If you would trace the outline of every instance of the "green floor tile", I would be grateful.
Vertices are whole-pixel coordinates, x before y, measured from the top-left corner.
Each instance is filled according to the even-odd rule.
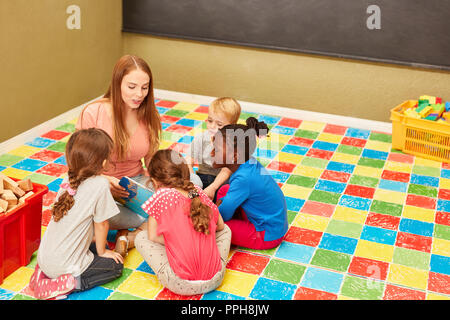
[[[429,186],[420,185],[416,184],[410,184],[408,188],[408,193],[425,196],[430,197],[437,197],[438,192],[436,188]]]
[[[393,260],[394,263],[428,271],[430,262],[430,253],[399,247],[395,247],[394,251]]]
[[[434,232],[433,236],[437,238],[445,239],[446,240],[450,240],[450,226],[438,224],[435,224],[434,228]]]
[[[349,183],[350,184],[351,184],[369,187],[373,188],[377,187],[378,183],[379,183],[379,179],[371,177],[364,176],[358,175],[354,175],[350,178]]]
[[[185,135],[173,132],[163,131],[161,135],[161,140],[169,141],[174,142],[176,142]]]
[[[271,164],[269,163],[273,160],[265,158],[257,157],[256,159],[265,167],[267,167],[268,164]]]
[[[164,114],[167,115],[177,117],[183,118],[181,117],[183,117],[189,113],[191,112],[187,111],[181,110],[176,109],[172,109],[168,111]]]
[[[385,161],[384,160],[361,157],[359,161],[358,160],[358,165],[366,166],[376,168],[383,168],[385,163]]]
[[[352,276],[346,276],[343,284],[341,290],[341,294],[348,297],[365,300],[378,300],[382,299],[385,283],[379,281],[371,280],[373,279],[360,278]]]
[[[275,259],[272,259],[266,267],[264,271],[264,277],[289,283],[296,284],[300,283],[300,281],[307,267],[304,266]]]
[[[369,140],[373,140],[389,143],[393,142],[392,141],[392,135],[380,133],[375,132],[371,132],[370,137],[369,135]]]
[[[306,130],[300,129],[295,132],[295,136],[305,138],[312,139],[314,140],[318,137],[319,133],[320,132]]]
[[[344,221],[339,220],[331,219],[327,227],[326,232],[332,234],[337,235],[354,238],[358,239],[360,236],[362,231],[363,225],[356,223]]]
[[[245,248],[246,247],[238,247],[239,250],[251,252],[259,254],[273,256],[275,252],[278,248],[279,247],[277,247],[270,249],[261,250]]]
[[[240,117],[238,118],[245,120],[250,117],[253,117],[258,118],[259,114],[255,113],[245,112],[241,112]]]
[[[308,157],[304,157],[301,162],[302,165],[307,166],[323,169],[327,166],[328,162],[328,160],[318,158]]]
[[[75,125],[71,123],[66,123],[56,128],[55,130],[63,131],[73,133],[75,130]]]
[[[295,218],[298,213],[299,212],[296,212],[288,210],[287,212],[288,220],[288,224],[291,224]]]
[[[357,155],[357,156],[361,155],[363,148],[352,146],[340,144],[337,149],[336,152],[338,152],[353,155]]]
[[[116,290],[124,280],[126,280],[133,272],[133,270],[126,268],[124,268],[120,277],[106,284],[105,284],[101,286],[112,290]]]
[[[146,299],[129,294],[120,292],[115,292],[106,300],[146,300]]]
[[[347,254],[328,250],[318,248],[315,253],[311,261],[311,264],[314,265],[331,269],[342,272],[346,272],[351,260],[351,256]]]
[[[27,295],[21,294],[17,294],[10,300],[38,300],[35,298]]]
[[[46,149],[54,151],[63,152],[65,152],[66,142],[60,141],[59,141],[55,143],[46,148]]]
[[[338,202],[341,195],[336,193],[319,190],[313,190],[310,195],[308,200],[316,201],[336,205]]]
[[[28,178],[34,183],[36,183],[46,185],[55,180],[56,178],[56,177],[38,173],[33,173],[26,178]]]
[[[371,203],[370,211],[372,212],[391,215],[394,216],[401,216],[403,208],[403,205],[399,204],[392,203],[386,202],[379,200],[373,200],[372,205]]]
[[[0,165],[3,166],[11,166],[17,163],[23,159],[24,159],[23,157],[7,153],[5,154],[0,155]]]
[[[431,176],[436,177],[440,177],[440,168],[429,167],[427,166],[414,165],[412,169],[412,173],[420,175]]]
[[[286,183],[295,185],[309,188],[313,188],[317,181],[317,179],[315,178],[302,176],[300,175],[291,175],[287,181],[286,182]]]

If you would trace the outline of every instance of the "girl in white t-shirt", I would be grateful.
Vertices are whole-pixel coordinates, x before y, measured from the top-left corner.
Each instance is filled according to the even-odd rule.
[[[92,128],[78,131],[72,134],[66,146],[66,157],[68,168],[68,178],[64,179],[52,210],[52,218],[42,239],[38,252],[36,269],[30,280],[30,288],[38,299],[59,299],[73,291],[82,291],[111,281],[122,275],[123,259],[120,254],[106,248],[106,239],[109,228],[108,219],[120,212],[111,194],[108,180],[101,175],[106,165],[113,146],[113,141],[103,130]]]

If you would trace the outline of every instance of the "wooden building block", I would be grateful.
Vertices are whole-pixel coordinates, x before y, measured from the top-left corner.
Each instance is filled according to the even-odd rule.
[[[7,211],[5,212],[9,212],[17,208],[18,207],[17,203],[16,205],[8,205]]]
[[[0,174],[0,178],[4,179],[3,180],[3,185],[5,190],[6,189],[10,190],[19,197],[22,197],[24,194],[25,196],[25,191],[24,191],[19,187],[18,183],[13,180],[5,175],[1,173]]]
[[[19,188],[23,190],[24,192],[28,192],[33,190],[33,185],[30,179],[25,179],[18,182],[18,184]]]
[[[8,202],[8,205],[16,205],[18,202],[18,200],[15,195],[11,190],[6,189],[1,196],[1,200],[2,199]]]
[[[3,183],[3,179],[4,178],[0,177],[0,195],[3,193],[4,189]]]
[[[6,212],[7,211],[8,203],[6,200],[0,199],[0,213]]]
[[[25,202],[25,198],[26,199],[34,194],[34,192],[32,191],[30,191],[27,193],[18,200],[19,204],[21,204]]]

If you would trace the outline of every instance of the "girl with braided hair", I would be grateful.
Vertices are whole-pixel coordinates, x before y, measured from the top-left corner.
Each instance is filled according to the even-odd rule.
[[[120,254],[106,248],[106,240],[109,227],[108,219],[118,214],[119,210],[111,194],[108,180],[100,174],[105,170],[113,145],[112,139],[101,129],[91,128],[77,131],[71,136],[66,146],[66,157],[68,169],[68,178],[64,179],[52,209],[52,218],[42,239],[38,252],[36,269],[30,280],[30,287],[38,299],[60,298],[73,291],[83,291],[113,280],[122,274],[123,264],[123,259]]]
[[[230,246],[231,234],[229,229],[224,223],[216,206],[201,188],[190,182],[190,171],[186,162],[178,152],[168,149],[156,152],[148,165],[150,180],[156,191],[141,207],[149,214],[148,229],[137,234],[135,241],[136,247],[149,265],[153,269],[162,285],[175,293],[183,295],[194,295],[208,292],[218,287],[223,279]]]

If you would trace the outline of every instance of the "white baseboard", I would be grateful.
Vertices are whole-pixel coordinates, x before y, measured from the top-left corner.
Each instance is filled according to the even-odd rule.
[[[295,109],[243,101],[239,101],[242,107],[243,111],[293,118],[297,119],[327,123],[350,127],[370,130],[388,133],[392,132],[392,123],[369,120],[337,115],[321,113]],[[0,154],[6,153],[11,150],[18,147],[47,132],[77,117],[84,106],[91,102],[100,98],[100,96],[91,100],[37,126],[10,139],[0,143]],[[155,98],[183,102],[195,103],[209,105],[216,97],[205,96],[159,89],[154,89]]]
[[[388,133],[391,134],[392,130],[392,124],[389,122],[384,122],[369,120],[337,115],[301,110],[290,108],[276,106],[242,101],[239,101],[243,110],[243,111],[260,113],[304,120],[320,122],[344,126],[375,131]],[[155,89],[155,98],[164,99],[175,101],[181,101],[208,105],[217,97],[212,97],[179,92]]]

